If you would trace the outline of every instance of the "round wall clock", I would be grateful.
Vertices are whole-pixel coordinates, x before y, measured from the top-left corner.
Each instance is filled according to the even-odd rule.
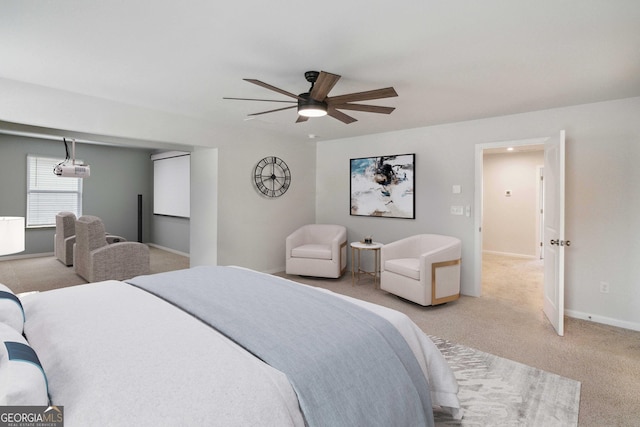
[[[289,187],[291,182],[291,173],[286,163],[280,158],[273,156],[268,156],[259,161],[255,168],[254,175],[255,184],[260,192],[269,197],[278,197],[285,193]]]

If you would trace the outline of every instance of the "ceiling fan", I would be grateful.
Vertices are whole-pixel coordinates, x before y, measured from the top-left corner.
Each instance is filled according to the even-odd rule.
[[[246,81],[295,99],[297,101],[270,100],[266,99],[234,98],[226,97],[222,99],[279,102],[296,103],[297,105],[250,114],[248,116],[255,116],[290,109],[297,108],[298,116],[296,123],[305,122],[311,117],[319,117],[328,115],[346,124],[352,123],[358,120],[338,110],[349,110],[385,114],[389,114],[396,108],[354,103],[355,102],[392,97],[398,96],[393,87],[329,97],[329,93],[342,76],[326,72],[308,71],[304,73],[306,80],[311,84],[310,91],[297,95],[255,79],[243,79]]]

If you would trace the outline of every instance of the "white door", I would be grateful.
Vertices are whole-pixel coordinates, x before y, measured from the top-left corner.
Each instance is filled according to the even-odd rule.
[[[544,155],[544,234],[544,297],[543,308],[544,312],[559,335],[564,336],[564,250],[568,243],[564,239],[564,190],[565,168],[565,132],[561,131],[558,135],[545,142]]]

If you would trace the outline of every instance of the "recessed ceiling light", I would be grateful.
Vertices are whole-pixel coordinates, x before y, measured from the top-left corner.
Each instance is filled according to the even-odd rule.
[[[507,151],[514,151],[514,148],[513,147],[509,147],[508,146]]]

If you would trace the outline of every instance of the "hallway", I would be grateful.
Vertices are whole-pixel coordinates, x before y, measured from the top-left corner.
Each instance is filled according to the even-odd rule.
[[[543,260],[535,258],[522,258],[484,252],[482,266],[482,297],[499,300],[512,305],[519,310],[541,315],[543,304],[544,267]]]

